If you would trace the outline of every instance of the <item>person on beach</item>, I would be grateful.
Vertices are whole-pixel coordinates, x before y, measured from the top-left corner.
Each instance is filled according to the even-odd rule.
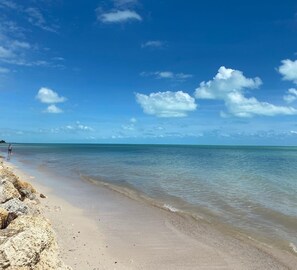
[[[13,145],[9,144],[8,149],[8,155],[7,159],[9,160],[11,156],[12,152],[12,146]]]

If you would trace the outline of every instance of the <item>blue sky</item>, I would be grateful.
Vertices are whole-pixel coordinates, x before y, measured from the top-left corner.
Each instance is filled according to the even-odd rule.
[[[297,145],[297,1],[292,1],[233,1],[196,1],[166,0],[160,1],[138,0],[73,1],[59,0],[0,0],[0,138],[15,142],[141,143],[243,144]]]

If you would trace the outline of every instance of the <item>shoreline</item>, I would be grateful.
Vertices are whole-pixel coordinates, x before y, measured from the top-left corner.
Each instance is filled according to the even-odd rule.
[[[52,221],[54,228],[57,233],[62,252],[62,259],[75,269],[115,269],[165,269],[268,269],[293,269],[297,267],[297,258],[288,252],[277,250],[251,240],[236,238],[203,223],[195,221],[188,217],[184,217],[175,213],[151,206],[144,202],[136,201],[114,191],[109,190],[105,187],[98,187],[94,188],[89,184],[82,182],[69,189],[69,183],[62,183],[53,176],[47,176],[41,172],[31,172],[26,176],[33,185],[49,197],[43,201],[45,215]],[[79,207],[70,202],[79,198],[83,205]],[[64,190],[68,190],[71,196],[60,197]],[[26,167],[22,165],[21,171],[26,171]],[[81,189],[81,192],[75,193],[74,189]],[[85,209],[87,204],[90,209]],[[17,173],[21,173],[16,167]],[[90,195],[89,199],[84,197]],[[49,181],[53,182],[49,186]],[[93,201],[97,198],[98,202]]]
[[[80,176],[81,180],[87,183],[87,184],[94,185],[100,188],[105,188],[112,191],[120,194],[134,201],[139,202],[143,202],[159,209],[160,210],[164,210],[188,219],[192,219],[196,222],[201,222],[213,227],[218,230],[233,237],[237,238],[244,241],[251,241],[252,244],[259,245],[263,247],[267,247],[279,249],[282,251],[287,252],[297,257],[297,248],[293,243],[282,240],[278,240],[274,239],[269,242],[267,238],[263,237],[258,233],[243,230],[230,224],[227,224],[223,222],[217,217],[207,209],[201,208],[196,207],[195,209],[199,209],[194,212],[189,210],[189,206],[186,208],[178,208],[171,203],[172,202],[158,200],[150,197],[145,193],[138,190],[133,187],[119,185],[106,182],[97,178],[96,181],[90,177]],[[182,205],[188,204],[179,198],[178,198]],[[165,198],[170,200],[170,197]]]

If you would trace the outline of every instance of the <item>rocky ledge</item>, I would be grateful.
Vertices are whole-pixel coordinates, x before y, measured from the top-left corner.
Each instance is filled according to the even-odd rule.
[[[21,180],[7,167],[0,160],[0,269],[14,270],[18,269],[27,270],[70,270],[71,268],[65,265],[59,257],[59,251],[56,239],[55,233],[52,228],[50,223],[46,218],[42,216],[38,194],[31,184]]]

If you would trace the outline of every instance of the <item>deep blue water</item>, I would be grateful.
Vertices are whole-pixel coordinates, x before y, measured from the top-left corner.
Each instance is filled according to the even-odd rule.
[[[202,216],[212,222],[220,221],[224,224],[232,225],[240,230],[269,240],[278,242],[285,247],[297,245],[297,147],[201,146],[161,145],[102,145],[58,144],[15,144],[13,158],[52,170],[58,173],[78,179],[79,175],[120,186],[137,190],[171,209],[187,212],[193,215]],[[6,146],[0,146],[4,152]]]

